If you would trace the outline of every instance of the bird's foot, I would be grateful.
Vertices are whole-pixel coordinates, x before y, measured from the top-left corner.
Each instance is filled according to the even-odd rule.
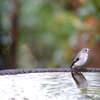
[[[82,67],[82,69],[85,73],[86,70],[86,67]]]

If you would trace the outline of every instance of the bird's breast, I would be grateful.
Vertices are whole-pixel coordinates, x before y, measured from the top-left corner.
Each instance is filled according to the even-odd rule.
[[[83,66],[86,62],[88,58],[88,54],[81,54],[79,57],[79,61],[77,61],[75,65],[78,66]]]

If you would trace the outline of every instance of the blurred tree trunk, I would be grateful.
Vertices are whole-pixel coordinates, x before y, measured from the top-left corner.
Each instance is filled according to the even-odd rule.
[[[6,40],[6,42],[8,38],[9,39],[9,37],[7,37],[4,33],[2,26],[2,17],[1,12],[0,15],[0,70],[5,69],[13,69],[17,68],[16,55],[17,50],[16,49],[17,44],[18,32],[17,22],[18,20],[18,0],[10,0],[10,27],[9,32],[10,30],[11,41],[7,44],[2,43]],[[2,7],[1,5],[0,8],[1,11],[0,12],[2,11]],[[4,40],[3,37],[6,37],[7,39]],[[8,45],[10,42],[10,46]],[[2,2],[0,2],[1,4],[2,5]]]
[[[17,68],[16,57],[16,50],[17,52],[16,48],[17,44],[18,32],[17,22],[18,20],[18,0],[11,0],[11,11],[10,15],[11,13],[10,19],[11,17],[10,21],[11,19],[11,27],[10,31],[11,35],[11,39],[12,39],[10,48],[11,52],[10,51],[11,55],[11,68],[14,68],[12,69]]]
[[[4,69],[4,60],[3,60],[3,56],[4,56],[2,51],[2,43],[1,43],[1,37],[2,37],[1,13],[0,13],[0,71],[1,69]],[[1,10],[1,7],[0,7],[0,10]],[[1,12],[1,11],[0,12]]]

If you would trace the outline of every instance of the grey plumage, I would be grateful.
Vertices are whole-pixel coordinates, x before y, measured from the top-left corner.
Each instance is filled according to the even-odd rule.
[[[85,48],[83,48],[77,55],[74,60],[71,66],[71,68],[73,68],[82,67],[86,62],[88,58],[88,52],[92,50],[91,49]]]

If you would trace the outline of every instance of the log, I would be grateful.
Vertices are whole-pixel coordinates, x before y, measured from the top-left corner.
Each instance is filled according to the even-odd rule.
[[[6,70],[0,70],[0,75],[14,75],[18,74],[31,73],[39,73],[52,72],[100,72],[100,68],[85,68],[79,69],[65,68],[42,68],[40,69],[12,69],[8,70],[10,69]]]

